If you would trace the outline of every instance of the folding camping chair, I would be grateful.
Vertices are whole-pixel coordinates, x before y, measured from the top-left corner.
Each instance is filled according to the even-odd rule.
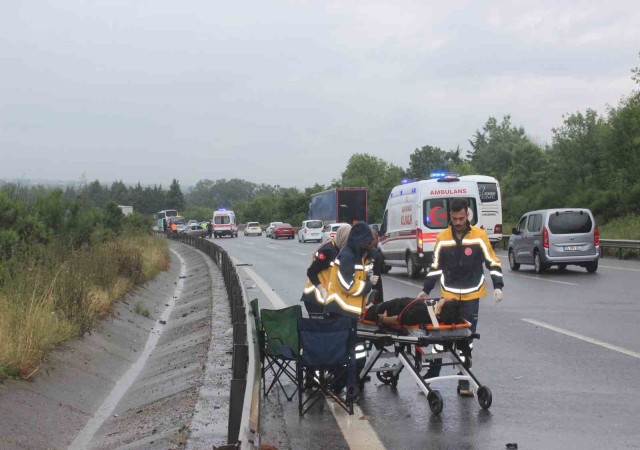
[[[358,396],[358,387],[356,381],[355,352],[356,330],[356,322],[352,319],[344,317],[320,319],[306,319],[302,318],[298,320],[298,330],[301,347],[301,353],[297,365],[297,376],[299,407],[299,415],[303,416],[318,400],[326,395],[332,398],[351,415],[353,415],[353,402]],[[302,398],[304,389],[304,375],[305,371],[309,374],[325,373],[324,377],[314,376],[315,383],[304,402]],[[346,388],[345,395],[341,396],[339,391],[344,383]]]
[[[261,309],[260,313],[262,326],[264,333],[264,344],[263,351],[264,357],[262,367],[262,378],[264,395],[267,396],[275,384],[278,384],[288,401],[292,400],[298,390],[296,375],[296,370],[293,365],[299,356],[299,344],[297,328],[297,320],[302,317],[301,304],[277,310]],[[284,375],[289,378],[295,385],[294,393],[288,394],[280,378]],[[269,370],[273,373],[273,379],[267,388],[265,375]]]

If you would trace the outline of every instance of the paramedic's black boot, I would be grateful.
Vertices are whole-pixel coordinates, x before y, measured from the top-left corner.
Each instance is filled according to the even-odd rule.
[[[471,390],[469,381],[467,380],[460,380],[458,383],[457,391],[458,395],[465,397],[473,397],[474,395],[473,391]]]

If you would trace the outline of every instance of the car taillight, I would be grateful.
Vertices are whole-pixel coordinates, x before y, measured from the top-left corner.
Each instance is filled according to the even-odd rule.
[[[594,246],[598,246],[600,245],[600,241],[599,232],[597,226],[596,226],[594,230]]]
[[[417,251],[418,253],[422,253],[423,251],[423,234],[421,229],[419,228],[415,231],[417,231]]]
[[[548,231],[546,227],[543,227],[542,234],[542,239],[543,247],[548,249],[549,247],[549,236]]]
[[[494,228],[494,233],[497,234],[501,234],[502,232],[502,224],[496,224]]]

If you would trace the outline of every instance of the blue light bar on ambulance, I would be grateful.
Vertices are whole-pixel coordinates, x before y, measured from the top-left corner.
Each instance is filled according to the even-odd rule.
[[[414,182],[417,180],[414,178],[405,178],[401,180],[401,184],[405,184]]]
[[[218,211],[226,211],[226,209],[224,208],[219,208]]]
[[[430,173],[430,178],[442,178],[448,175],[448,173],[443,171],[436,171]]]

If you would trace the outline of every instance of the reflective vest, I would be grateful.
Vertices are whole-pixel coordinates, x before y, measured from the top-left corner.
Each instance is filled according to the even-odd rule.
[[[438,234],[436,239],[433,256],[433,261],[428,270],[424,284],[424,292],[429,293],[439,280],[441,287],[441,297],[459,300],[473,300],[486,295],[486,290],[483,266],[487,267],[491,276],[494,288],[503,288],[502,273],[499,259],[495,254],[485,231],[477,227],[469,225],[461,240],[456,240],[451,227],[449,227]]]
[[[360,317],[365,304],[366,296],[371,291],[371,285],[367,280],[369,271],[373,269],[373,264],[369,263],[366,254],[352,265],[351,262],[356,258],[349,247],[344,247],[336,259],[332,264],[329,284],[327,288],[328,294],[325,308],[325,312],[334,312],[353,317]],[[347,267],[353,267],[353,270],[348,270]]]

